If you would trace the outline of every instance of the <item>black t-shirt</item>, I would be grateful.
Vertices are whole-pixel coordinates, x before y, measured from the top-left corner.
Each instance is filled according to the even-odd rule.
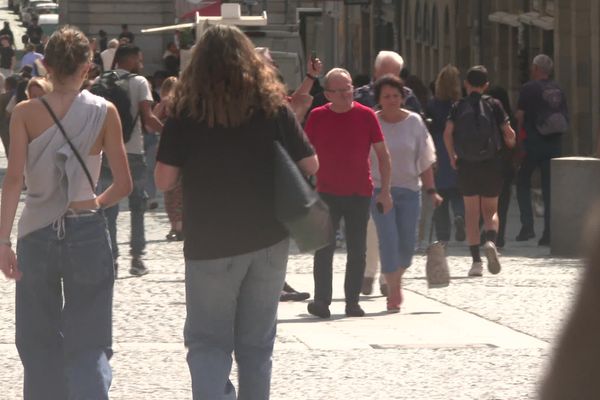
[[[26,33],[29,38],[29,41],[34,44],[40,44],[43,35],[43,31],[41,27],[38,25],[34,26],[32,25],[27,28],[27,29]]]
[[[545,112],[547,107],[546,103],[542,97],[543,93],[547,86],[551,85],[557,88],[559,87],[554,81],[548,80],[532,80],[523,85],[519,94],[518,104],[517,108],[524,112],[524,128],[526,132],[525,147],[527,152],[531,153],[540,151],[544,152],[548,151],[552,153],[555,148],[560,148],[561,139],[561,135],[555,135],[541,136],[537,130],[536,125],[539,115]],[[566,101],[566,97],[563,92],[563,101],[560,108],[566,116],[568,112]]]
[[[15,55],[15,51],[10,47],[4,47],[0,46],[0,68],[9,69],[11,68],[12,60],[12,59]]]
[[[162,163],[181,168],[183,183],[183,208],[184,258],[195,260],[223,258],[250,252],[273,245],[288,236],[286,230],[276,219],[274,213],[274,189],[273,185],[274,151],[273,143],[279,132],[276,118],[268,118],[260,111],[249,122],[238,128],[208,127],[205,123],[186,118],[170,118],[166,121],[160,142],[157,158]],[[285,145],[292,159],[297,161],[313,155],[314,151],[291,110],[284,106],[278,116],[283,132]]]
[[[122,32],[119,36],[118,38],[120,39],[123,38],[127,38],[131,44],[132,43],[134,42],[134,34],[128,31],[126,32]]]

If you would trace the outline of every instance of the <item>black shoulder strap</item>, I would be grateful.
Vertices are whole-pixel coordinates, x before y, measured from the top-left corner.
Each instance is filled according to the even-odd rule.
[[[95,191],[95,186],[93,180],[89,171],[86,165],[81,156],[71,141],[68,137],[62,125],[53,111],[47,102],[43,97],[39,97],[40,100],[44,105],[48,111],[55,123],[59,128],[59,129],[66,140],[77,159],[81,165],[85,173],[93,193]]]

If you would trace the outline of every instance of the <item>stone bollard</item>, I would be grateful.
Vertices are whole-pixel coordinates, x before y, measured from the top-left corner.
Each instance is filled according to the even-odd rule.
[[[569,257],[577,257],[583,255],[583,232],[586,222],[589,217],[593,204],[600,199],[600,159],[584,157],[566,157],[551,159],[551,255]]]

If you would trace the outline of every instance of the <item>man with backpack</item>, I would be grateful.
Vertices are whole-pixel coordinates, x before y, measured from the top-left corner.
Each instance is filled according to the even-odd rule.
[[[544,204],[544,231],[537,245],[544,246],[550,245],[550,159],[561,156],[561,136],[568,131],[569,125],[568,112],[565,94],[555,81],[550,78],[553,70],[553,60],[545,54],[539,54],[533,60],[531,71],[531,80],[522,87],[519,95],[518,108],[516,115],[519,131],[524,128],[526,136],[523,142],[525,155],[518,173],[517,182],[517,197],[520,210],[522,227],[515,240],[524,241],[535,237],[531,197],[531,177],[536,168],[540,167],[541,177],[541,185]]]
[[[482,66],[475,66],[468,71],[465,83],[467,96],[454,104],[450,112],[444,133],[444,142],[453,168],[457,169],[459,188],[463,196],[465,207],[466,234],[473,262],[468,276],[482,276],[483,270],[479,247],[480,243],[479,221],[483,217],[485,232],[484,252],[487,259],[487,266],[490,273],[498,274],[501,268],[495,243],[499,226],[497,210],[499,194],[501,190],[503,181],[500,151],[503,144],[511,149],[516,143],[514,130],[510,127],[509,118],[499,101],[483,94],[489,85],[487,70]]]
[[[92,92],[109,100],[117,107],[121,120],[124,140],[134,187],[129,197],[129,208],[131,216],[131,235],[130,242],[131,266],[129,271],[132,275],[139,276],[146,275],[148,271],[141,258],[144,253],[146,244],[144,222],[144,214],[146,210],[147,195],[145,191],[146,164],[144,159],[143,134],[143,125],[150,131],[158,132],[162,131],[162,124],[159,119],[154,116],[151,110],[153,99],[149,83],[144,76],[138,74],[143,67],[143,58],[140,48],[134,45],[128,44],[119,47],[115,54],[116,70],[103,73],[91,88]],[[106,210],[109,231],[116,268],[116,260],[119,254],[117,244],[117,233],[116,220],[120,206],[116,205]],[[99,186],[100,191],[112,184],[112,176],[107,164],[103,163],[102,171]]]

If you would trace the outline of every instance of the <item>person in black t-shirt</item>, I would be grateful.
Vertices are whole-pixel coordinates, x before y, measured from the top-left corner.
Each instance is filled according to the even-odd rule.
[[[16,65],[16,61],[15,50],[11,47],[10,43],[10,39],[8,35],[0,35],[0,73],[6,77],[12,75]]]
[[[183,219],[187,317],[184,332],[188,364],[191,372],[193,397],[211,399],[236,396],[232,383],[212,380],[208,376],[228,376],[231,368],[231,353],[235,351],[239,374],[239,391],[252,400],[269,398],[272,352],[275,336],[277,307],[284,282],[289,243],[287,230],[276,218],[274,210],[274,141],[282,134],[287,152],[305,175],[313,175],[318,167],[318,161],[308,140],[292,112],[286,105],[285,91],[276,74],[255,51],[252,42],[236,27],[217,25],[208,28],[196,44],[187,73],[183,74],[173,100],[173,115],[167,119],[160,139],[155,176],[157,189],[164,191],[171,189],[181,180],[183,187]]]
[[[510,127],[509,119],[499,101],[483,94],[489,86],[487,71],[484,66],[475,66],[468,71],[465,83],[468,95],[452,105],[444,133],[444,141],[450,160],[451,166],[457,170],[459,189],[462,193],[465,206],[465,214],[466,234],[473,262],[468,274],[475,277],[482,276],[483,270],[479,248],[480,242],[479,222],[482,216],[484,221],[485,237],[484,251],[488,262],[488,271],[493,274],[499,273],[501,268],[495,244],[499,227],[497,210],[498,204],[498,196],[502,188],[503,177],[502,172],[502,161],[500,157],[501,140],[509,149],[515,146],[515,131]]]
[[[562,127],[556,126],[556,131],[552,129],[544,134],[540,130],[544,117],[549,114],[550,105],[554,105],[558,115],[563,115],[568,123],[568,112],[565,93],[551,77],[553,69],[553,61],[549,56],[541,54],[534,57],[531,68],[531,76],[532,80],[523,85],[520,91],[516,115],[519,131],[524,128],[526,135],[523,145],[525,156],[518,171],[517,182],[517,197],[519,205],[522,226],[516,240],[525,241],[535,237],[533,215],[531,199],[531,180],[533,172],[539,167],[541,176],[541,186],[544,203],[544,231],[537,245],[546,246],[550,245],[550,160],[561,156]]]
[[[38,25],[38,20],[37,18],[33,18],[30,25],[27,29],[26,34],[28,38],[29,42],[35,45],[40,45],[43,36],[43,32],[42,28]]]
[[[9,38],[11,48],[15,43],[14,40],[14,35],[10,27],[10,24],[7,20],[6,22],[5,20],[3,29],[0,30],[0,36],[7,35]]]
[[[124,38],[128,40],[128,43],[133,43],[134,41],[134,34],[128,30],[128,26],[127,24],[123,24],[121,25],[122,31],[119,35],[118,38],[120,40]]]

